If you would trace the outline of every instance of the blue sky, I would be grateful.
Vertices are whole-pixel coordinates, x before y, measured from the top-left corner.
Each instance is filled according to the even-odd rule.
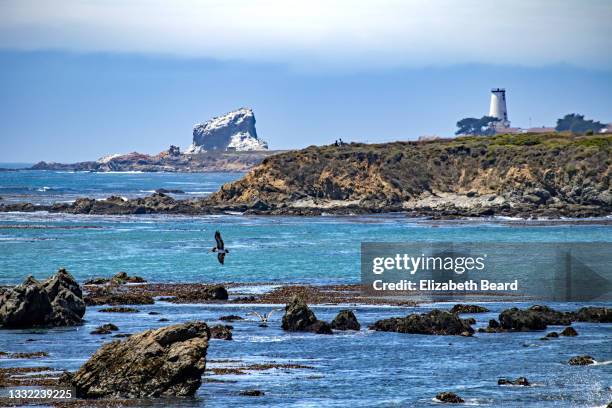
[[[416,138],[421,135],[452,135],[457,119],[486,114],[491,87],[506,87],[510,121],[520,127],[551,125],[564,113],[579,112],[603,122],[612,122],[612,3],[603,1],[467,1],[294,2],[292,7],[273,1],[250,2],[239,0],[193,2],[186,0],[172,2],[133,0],[119,2],[63,1],[63,7],[48,7],[49,2],[0,0],[0,162],[71,161],[95,159],[107,153],[135,151],[155,153],[174,143],[184,148],[190,143],[193,124],[244,105],[254,108],[258,133],[272,148],[285,149],[332,142],[336,138],[369,142]]]

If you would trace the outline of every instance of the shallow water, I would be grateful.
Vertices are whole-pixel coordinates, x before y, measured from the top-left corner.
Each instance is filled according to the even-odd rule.
[[[273,317],[269,328],[261,328],[253,321],[231,323],[234,327],[234,341],[211,340],[208,359],[230,359],[245,362],[298,362],[314,369],[257,371],[247,375],[213,377],[238,382],[203,383],[195,399],[152,403],[156,405],[213,406],[242,405],[283,406],[436,406],[432,399],[439,391],[454,391],[466,399],[466,405],[526,407],[599,407],[612,400],[612,363],[577,368],[566,364],[569,357],[587,353],[602,363],[612,361],[612,324],[574,323],[578,337],[540,341],[544,333],[478,334],[473,338],[370,332],[364,328],[378,319],[451,305],[425,305],[418,308],[406,308],[351,305],[362,324],[362,331],[331,336],[285,333],[280,328],[280,312]],[[224,281],[286,283],[358,283],[361,241],[412,242],[612,242],[611,225],[511,223],[493,219],[463,222],[415,220],[399,215],[344,217],[251,217],[231,215],[193,217],[148,215],[138,216],[88,216],[39,213],[0,213],[0,284],[17,284],[29,273],[43,279],[64,265],[79,281],[96,276],[108,276],[122,270],[154,282],[215,282]],[[120,327],[120,332],[131,333],[168,324],[157,321],[163,316],[173,323],[199,319],[214,325],[220,315],[270,311],[274,306],[230,305],[177,305],[158,301],[155,305],[139,306],[140,314],[106,314],[97,312],[99,307],[88,308],[84,327],[15,331],[0,330],[0,349],[11,352],[48,351],[50,357],[30,360],[0,360],[0,366],[45,365],[68,370],[77,369],[109,337],[88,334],[94,327],[111,321]],[[17,200],[20,193],[6,193],[15,186],[30,186],[24,200],[54,201],[51,190],[37,191],[41,186],[63,186],[57,196],[67,200],[74,196],[141,195],[140,190],[182,188],[196,182],[198,191],[219,186],[237,175],[191,174],[128,174],[13,172],[0,174],[0,188],[5,199]],[[219,229],[231,251],[222,267],[208,251],[214,244],[213,233]],[[526,376],[535,387],[497,387],[497,378]],[[480,327],[511,304],[490,303],[491,313],[475,315]],[[330,321],[343,306],[313,306],[318,318]],[[241,397],[239,390],[258,388],[267,394],[263,397]],[[549,304],[558,309],[575,310],[582,304]],[[261,291],[263,287],[253,286],[251,292]],[[159,311],[161,315],[147,315],[148,311]],[[61,183],[52,184],[53,173]]]

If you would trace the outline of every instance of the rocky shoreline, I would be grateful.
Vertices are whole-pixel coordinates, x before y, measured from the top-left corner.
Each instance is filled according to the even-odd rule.
[[[29,386],[68,386],[76,390],[77,399],[60,406],[134,406],[143,399],[193,396],[202,383],[220,381],[215,379],[215,375],[245,375],[252,371],[283,370],[313,370],[311,366],[289,362],[245,363],[239,360],[207,361],[207,352],[213,341],[233,341],[232,330],[246,318],[239,315],[226,315],[216,319],[232,324],[209,325],[201,320],[172,324],[135,333],[117,333],[121,329],[112,323],[107,323],[90,332],[91,336],[108,335],[113,337],[112,341],[104,344],[75,372],[67,372],[42,366],[0,368],[0,387]],[[359,313],[349,309],[341,309],[330,322],[318,318],[308,305],[386,305],[415,307],[414,303],[364,297],[359,293],[360,285],[330,285],[322,286],[265,284],[270,287],[255,296],[241,291],[242,287],[264,284],[177,284],[147,283],[144,278],[121,272],[112,277],[91,279],[81,287],[63,268],[42,284],[28,277],[23,284],[0,290],[0,322],[9,322],[3,329],[15,328],[6,317],[14,310],[29,310],[30,321],[17,327],[63,326],[68,323],[54,319],[35,319],[36,316],[47,316],[48,311],[35,309],[39,296],[19,296],[23,293],[39,294],[41,290],[64,301],[54,301],[58,307],[71,309],[76,304],[89,306],[113,305],[117,308],[135,305],[150,305],[162,301],[197,304],[206,303],[283,304],[280,328],[286,332],[305,332],[320,336],[333,336],[346,331],[360,331]],[[566,326],[560,335],[569,339],[581,335],[572,326],[573,322],[607,324],[612,323],[612,308],[582,306],[575,311],[559,311],[546,306],[535,305],[523,310],[513,307],[504,310],[484,328],[474,331],[475,317],[463,318],[462,314],[476,314],[490,312],[486,307],[470,304],[456,304],[447,310],[434,309],[426,313],[412,312],[405,316],[378,319],[367,330],[417,335],[480,337],[485,341],[490,332],[507,336],[517,332],[544,332],[549,324]],[[569,366],[585,366],[597,364],[596,358],[589,355],[575,355],[564,363]],[[530,387],[532,383],[525,377],[512,378],[501,377],[495,381],[496,385]],[[0,358],[23,359],[46,358],[46,352],[18,353],[3,352]],[[434,396],[440,403],[461,403],[465,399],[451,391],[443,391]],[[261,397],[266,393],[258,389],[246,389],[239,394],[246,397]],[[254,313],[262,320],[258,327],[267,328],[270,314],[264,316]],[[553,332],[539,340],[554,339]],[[70,324],[82,324],[71,320]],[[403,307],[396,310],[401,314]]]

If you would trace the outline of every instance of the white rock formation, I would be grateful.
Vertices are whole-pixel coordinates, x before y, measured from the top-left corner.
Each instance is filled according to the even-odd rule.
[[[187,154],[192,154],[209,151],[222,151],[231,150],[242,151],[267,150],[268,146],[266,142],[258,139],[255,127],[255,118],[253,112],[250,108],[242,108],[210,120],[200,124],[196,124],[193,129],[193,143],[186,151]]]

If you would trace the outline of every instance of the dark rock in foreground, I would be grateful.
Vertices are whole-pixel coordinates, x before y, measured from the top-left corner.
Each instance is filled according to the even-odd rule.
[[[485,313],[490,311],[486,307],[475,305],[460,304],[456,304],[451,308],[450,312],[453,313]]]
[[[134,398],[192,396],[201,385],[201,376],[205,369],[206,355],[210,333],[206,324],[202,322],[191,322],[164,327],[135,334],[123,341],[113,341],[102,346],[94,354],[76,373],[63,376],[61,382],[75,387],[78,398]]]
[[[463,403],[464,401],[461,397],[454,393],[450,392],[441,392],[436,395],[436,399],[441,402],[444,403]]]
[[[608,323],[612,323],[612,308],[600,307],[584,307],[575,312],[575,317],[576,321],[583,322],[591,322]]]
[[[233,327],[229,325],[215,325],[210,328],[210,330],[211,338],[225,340],[232,340],[232,331],[231,331]]]
[[[331,324],[332,329],[341,330],[360,330],[360,325],[354,313],[350,310],[341,310],[334,319]]]
[[[559,334],[562,336],[564,336],[573,337],[578,335],[577,331],[572,327],[570,326],[571,327],[567,327]]]
[[[285,314],[282,319],[282,329],[288,331],[301,331],[312,332],[318,334],[332,334],[331,326],[328,323],[318,320],[313,312],[308,307],[304,301],[299,297],[295,296],[285,308]]]
[[[9,328],[22,328],[38,326],[65,326],[78,325],[82,323],[82,318],[85,313],[86,307],[80,287],[71,275],[63,268],[42,283],[30,276],[21,284],[0,294],[0,327]]]
[[[392,318],[379,320],[368,328],[378,331],[386,331],[415,334],[444,335],[471,335],[474,331],[466,321],[458,317],[456,314],[445,311],[435,309],[430,312],[423,314],[412,314],[402,318]]]
[[[557,311],[546,306],[534,305],[528,309],[522,310],[515,307],[513,308],[504,310],[499,316],[499,326],[490,324],[487,330],[491,332],[500,331],[538,331],[545,330],[548,325],[570,325],[574,314],[570,312],[563,312]]]
[[[582,356],[578,356],[570,358],[568,362],[569,365],[591,365],[595,363],[595,361],[592,356],[584,355]]]
[[[531,385],[527,378],[523,377],[519,377],[518,379],[512,380],[504,378],[499,379],[498,381],[498,385],[512,385],[525,386],[529,386]]]

